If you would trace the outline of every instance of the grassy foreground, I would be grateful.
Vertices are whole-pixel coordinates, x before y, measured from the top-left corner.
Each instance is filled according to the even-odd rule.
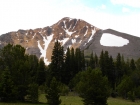
[[[61,105],[83,105],[83,102],[81,101],[82,99],[80,97],[72,95],[68,96],[61,96],[61,97],[62,102]],[[128,100],[124,100],[120,98],[109,98],[108,101],[108,105],[140,105],[140,101],[132,102]],[[41,94],[39,98],[39,102],[42,102],[40,104],[36,104],[24,103],[0,103],[0,105],[46,105],[47,100],[46,99],[44,94]]]

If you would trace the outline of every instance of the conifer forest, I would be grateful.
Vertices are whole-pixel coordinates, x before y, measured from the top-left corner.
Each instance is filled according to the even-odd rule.
[[[107,105],[107,101],[108,97],[121,97],[124,99],[128,99],[134,102],[135,100],[140,98],[140,58],[134,59],[124,58],[119,52],[115,59],[110,55],[108,51],[102,51],[98,57],[96,53],[92,53],[88,56],[84,56],[84,51],[82,51],[78,48],[74,49],[68,47],[66,53],[64,53],[64,49],[58,41],[56,41],[52,52],[51,61],[50,65],[45,65],[45,64],[42,58],[38,59],[35,55],[30,55],[25,53],[24,47],[17,45],[13,45],[9,44],[4,47],[0,50],[0,101],[5,102],[11,102],[22,101],[20,102],[28,101],[34,103],[38,103],[38,96],[39,92],[45,93],[48,105],[59,105],[62,101],[58,98],[62,95],[66,95],[70,92],[74,92],[83,99],[84,105]]]

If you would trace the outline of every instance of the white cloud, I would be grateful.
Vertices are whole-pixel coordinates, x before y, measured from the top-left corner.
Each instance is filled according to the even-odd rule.
[[[124,12],[130,12],[130,9],[125,7],[122,8],[122,12],[126,13]]]
[[[118,4],[125,5],[133,7],[140,8],[140,0],[109,0],[114,4]]]
[[[101,7],[102,9],[106,9],[106,5],[102,4]]]

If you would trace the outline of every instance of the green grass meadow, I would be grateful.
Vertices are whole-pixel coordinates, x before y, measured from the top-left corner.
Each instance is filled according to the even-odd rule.
[[[83,105],[82,99],[79,97],[75,95],[70,95],[68,96],[62,96],[60,97],[62,101],[61,105]],[[108,101],[108,105],[140,105],[140,100],[136,100],[136,102],[131,102],[130,100],[126,100],[119,98],[109,98]],[[25,103],[0,103],[0,105],[48,105],[46,103],[47,101],[45,97],[45,94],[41,94],[39,97],[39,102],[41,102],[37,104]]]

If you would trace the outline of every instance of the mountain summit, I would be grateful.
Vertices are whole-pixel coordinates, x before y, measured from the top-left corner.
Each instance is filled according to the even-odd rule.
[[[89,54],[92,52],[96,53],[98,55],[100,54],[101,50],[107,50],[114,58],[119,52],[122,54],[126,57],[133,57],[135,58],[140,57],[140,46],[140,38],[136,37],[126,34],[115,31],[110,29],[104,30],[102,30],[90,24],[83,20],[79,19],[74,19],[67,17],[64,18],[60,20],[56,23],[51,26],[46,26],[48,27],[34,29],[26,30],[19,30],[16,32],[11,32],[4,34],[0,36],[0,47],[2,47],[8,44],[8,43],[16,45],[16,44],[20,44],[22,46],[26,49],[26,53],[31,54],[37,55],[38,58],[42,58],[43,57],[45,64],[48,65],[51,61],[51,55],[54,44],[54,43],[57,39],[64,47],[64,49],[65,51],[67,47],[79,48],[85,51],[85,54]],[[125,39],[129,40],[129,43],[127,45],[120,47],[110,47],[104,46],[100,44],[100,40],[103,34],[106,33],[107,33],[125,38]]]

